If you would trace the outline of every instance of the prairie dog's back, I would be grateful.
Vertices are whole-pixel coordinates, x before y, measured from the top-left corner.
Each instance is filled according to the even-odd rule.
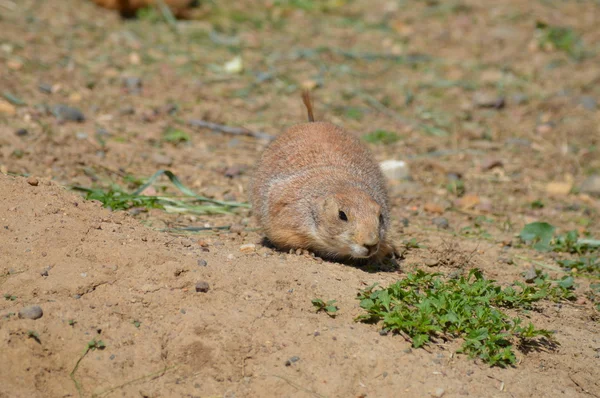
[[[283,189],[290,192],[281,192],[282,195],[297,196],[305,194],[320,195],[323,190],[345,184],[354,186],[366,190],[386,211],[388,201],[383,174],[367,148],[355,137],[330,122],[310,122],[294,125],[279,136],[266,148],[255,171],[254,180],[251,189],[251,201],[260,220],[268,211],[268,196],[275,182],[290,181],[289,187],[278,183],[277,190]]]

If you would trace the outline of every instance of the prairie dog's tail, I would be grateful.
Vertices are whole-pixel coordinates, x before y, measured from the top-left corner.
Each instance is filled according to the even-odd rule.
[[[302,93],[302,99],[304,104],[307,109],[308,115],[308,121],[310,122],[314,122],[314,118],[312,104],[310,96],[310,93],[308,89],[304,89]]]

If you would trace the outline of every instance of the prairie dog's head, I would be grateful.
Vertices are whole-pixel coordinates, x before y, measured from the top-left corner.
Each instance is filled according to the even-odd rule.
[[[314,237],[320,247],[329,255],[336,257],[369,258],[377,253],[385,236],[385,225],[386,221],[381,206],[363,190],[350,188],[344,191],[329,195],[318,201],[315,216],[315,226]]]

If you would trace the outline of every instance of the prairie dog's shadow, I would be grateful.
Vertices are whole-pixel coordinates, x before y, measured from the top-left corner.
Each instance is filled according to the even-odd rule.
[[[387,258],[382,261],[376,261],[368,259],[348,259],[314,255],[326,261],[353,267],[369,273],[386,272],[396,272],[401,271],[400,264],[401,258],[397,258],[394,256],[391,258]],[[286,254],[290,254],[289,251],[285,251],[278,248],[274,245],[265,237],[263,237],[260,243],[261,245],[279,253]]]

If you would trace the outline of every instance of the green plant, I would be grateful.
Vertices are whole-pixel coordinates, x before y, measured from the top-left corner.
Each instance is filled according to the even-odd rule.
[[[135,327],[138,328],[141,326],[141,322],[137,320],[133,320],[133,322],[132,322]]]
[[[77,361],[70,375],[71,380],[72,379],[79,394],[79,396],[83,396],[82,392],[81,383],[75,378],[75,374],[77,370],[80,363],[87,354],[91,351],[97,350],[102,350],[106,348],[105,343],[101,340],[96,340],[95,338],[88,342],[86,348],[83,353]]]
[[[545,207],[545,204],[539,199],[530,203],[530,207],[533,209],[541,209]]]
[[[30,330],[27,333],[27,335],[28,337],[33,339],[39,344],[41,344],[40,336],[39,335],[36,331]]]
[[[468,275],[457,279],[443,280],[439,274],[430,274],[420,270],[409,274],[406,278],[387,287],[376,289],[377,284],[371,286],[358,294],[360,305],[367,313],[358,317],[356,321],[371,322],[383,321],[383,329],[408,335],[412,340],[413,347],[420,347],[436,337],[463,338],[464,343],[460,351],[472,357],[478,357],[491,365],[505,366],[515,364],[516,360],[513,348],[516,341],[523,343],[537,337],[551,338],[551,334],[548,330],[537,329],[530,323],[524,327],[520,318],[509,316],[499,308],[529,308],[532,303],[550,297],[553,286],[544,276],[531,287],[519,282],[504,289],[493,281],[485,279],[479,269],[472,269]]]
[[[584,55],[584,50],[582,42],[579,36],[573,29],[565,27],[552,26],[540,21],[536,22],[536,34],[538,42],[542,48],[551,47],[566,53],[576,60],[581,60]]]
[[[571,259],[557,260],[557,261],[565,270],[570,271],[576,270],[576,272],[580,273],[584,273],[592,275],[596,277],[600,277],[600,257],[596,256],[583,256],[576,259]]]
[[[520,239],[527,244],[531,244],[537,251],[550,251],[582,254],[599,250],[600,248],[600,240],[588,238],[580,238],[578,232],[573,230],[561,235],[554,236],[555,226],[545,222],[534,222],[524,226],[523,230],[519,234]]]
[[[17,298],[17,296],[9,294],[4,294],[5,301],[6,300],[15,301]]]
[[[329,316],[334,317],[335,317],[337,310],[338,312],[338,308],[335,304],[337,300],[330,300],[326,302],[321,299],[316,298],[318,299],[315,299],[311,300],[312,304],[316,307],[316,311],[317,313],[323,311],[325,311]]]
[[[175,129],[169,129],[163,134],[162,139],[162,141],[165,142],[176,144],[182,142],[189,142],[191,139],[189,134],[188,133],[181,130]]]
[[[239,207],[249,207],[249,205],[242,203],[220,201],[197,195],[182,184],[178,177],[168,170],[160,170],[132,193],[127,192],[116,184],[107,189],[97,188],[89,188],[78,186],[71,187],[75,190],[86,193],[85,198],[89,200],[99,200],[104,206],[113,210],[125,210],[133,207],[156,208],[175,213],[210,214],[228,214],[232,213],[233,209]],[[181,193],[187,197],[187,200],[164,195],[160,196],[151,196],[143,195],[142,192],[156,181],[163,174],[167,176],[172,183]]]
[[[401,138],[398,134],[384,130],[379,129],[367,134],[362,137],[366,142],[378,144],[386,144],[384,145],[392,144],[396,142]]]

